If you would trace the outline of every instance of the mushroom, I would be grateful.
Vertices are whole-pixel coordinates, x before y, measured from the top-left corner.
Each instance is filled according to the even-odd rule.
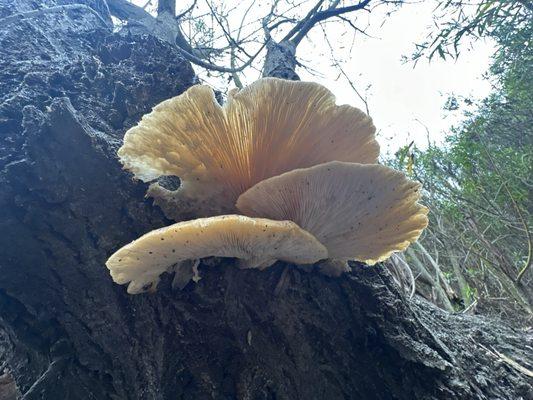
[[[376,163],[380,149],[374,137],[375,128],[370,118],[363,112],[348,105],[336,106],[334,95],[326,88],[316,83],[284,80],[275,78],[263,78],[239,91],[231,91],[224,107],[218,104],[211,88],[201,85],[193,86],[181,95],[160,103],[135,126],[127,132],[118,154],[125,168],[144,181],[152,181],[160,176],[171,175],[180,177],[182,185],[177,191],[165,189],[153,183],[148,193],[163,208],[168,218],[179,219],[182,211],[199,217],[235,212],[235,203],[239,195],[258,182],[297,168],[303,168],[334,160],[364,163]]]
[[[290,221],[276,221],[260,218],[251,218],[239,215],[225,215],[216,217],[204,218],[178,223],[152,231],[123,247],[113,254],[106,263],[114,281],[119,284],[129,283],[127,291],[131,294],[136,294],[156,287],[160,275],[177,263],[187,260],[194,260],[211,256],[239,258],[239,268],[254,268],[263,269],[271,265],[277,260],[300,264],[313,263],[321,259],[327,258],[327,249],[311,235]]]
[[[334,161],[303,169],[298,169],[265,180],[257,184],[241,195],[237,202],[237,208],[246,215],[264,217],[276,220],[291,220],[316,237],[328,250],[329,257],[333,259],[361,261],[371,265],[388,258],[393,252],[402,251],[418,238],[427,224],[427,208],[417,203],[420,196],[420,185],[407,179],[403,173],[381,165],[366,165]]]

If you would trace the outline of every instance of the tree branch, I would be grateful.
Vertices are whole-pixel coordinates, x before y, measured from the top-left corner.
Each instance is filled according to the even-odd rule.
[[[242,71],[250,65],[266,46],[266,41],[255,54],[251,55],[245,63],[239,67],[231,68],[216,65],[206,61],[195,54],[195,51],[189,43],[179,26],[179,21],[176,21],[172,13],[172,20],[175,20],[176,26],[172,29],[165,29],[166,34],[161,37],[164,40],[169,41],[176,46],[185,59],[197,65],[210,70],[225,73],[234,73]],[[108,4],[112,15],[124,20],[130,20],[137,22],[145,27],[150,31],[154,31],[157,26],[157,19],[141,8],[125,0],[108,0]],[[161,17],[169,16],[169,11],[168,7],[163,7]],[[170,33],[173,33],[173,39],[170,40]],[[166,0],[171,2],[174,0]]]
[[[135,20],[139,21],[146,20],[154,20],[154,17],[142,8],[135,5],[126,0],[107,0],[108,6],[112,15],[122,20]]]
[[[239,67],[234,68],[230,68],[218,66],[205,61],[178,46],[177,47],[181,54],[188,60],[199,66],[215,71],[219,72],[228,73],[232,73],[239,72],[243,70],[249,66],[261,52],[265,47],[267,43],[264,43],[256,53],[249,58],[249,60]]]
[[[284,39],[290,39],[296,46],[301,41],[316,24],[329,18],[362,9],[368,5],[371,0],[363,0],[357,4],[340,8],[336,8],[336,6],[331,7],[323,11],[317,11],[323,1],[319,1],[315,6],[300,23],[295,26]]]
[[[197,0],[194,0],[190,7],[189,7],[184,11],[176,16],[176,19],[179,20],[192,11],[195,7],[197,3]]]
[[[286,41],[290,40],[292,36],[296,34],[300,31],[307,21],[309,21],[322,5],[323,4],[323,0],[319,0],[315,6],[308,12],[306,16],[299,21],[287,34],[282,40],[282,41]]]
[[[157,12],[158,14],[159,15],[166,12],[170,14],[174,17],[176,13],[176,0],[158,0]]]

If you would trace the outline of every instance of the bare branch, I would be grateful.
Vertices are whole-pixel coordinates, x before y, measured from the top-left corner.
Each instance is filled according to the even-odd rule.
[[[108,6],[112,15],[122,20],[135,20],[139,21],[148,20],[154,20],[154,17],[142,8],[135,5],[126,0],[107,0]]]
[[[195,64],[205,68],[211,70],[219,72],[230,73],[239,72],[250,66],[252,62],[253,62],[266,46],[265,42],[261,47],[255,54],[250,57],[248,61],[239,67],[234,68],[230,68],[218,66],[214,64],[207,62],[192,54],[178,46],[180,53],[188,60]]]
[[[290,32],[291,36],[287,35],[284,40],[286,39],[291,40],[294,44],[298,45],[299,43],[316,24],[329,18],[343,14],[363,9],[369,4],[371,0],[363,0],[357,4],[350,6],[342,7],[338,8],[334,5],[326,10],[318,11],[318,9],[322,3],[321,1],[313,8],[314,12],[310,15],[309,14]]]
[[[249,57],[251,57],[240,45],[238,41],[234,39],[224,25],[217,12],[212,5],[208,0],[206,0],[206,4],[207,4],[211,12],[211,14],[214,18],[215,20],[222,30],[228,42],[232,48],[236,48],[242,52]]]
[[[337,67],[340,73],[346,80],[352,89],[362,102],[365,106],[365,110],[368,115],[370,115],[370,113],[367,99],[361,95],[350,78],[346,73],[338,61],[334,56],[333,48],[325,30],[321,25],[321,27],[323,32],[324,38],[330,50],[332,62],[333,62],[335,67]]]
[[[223,67],[210,63],[193,53],[197,52],[190,45],[184,34],[181,31],[178,21],[175,21],[175,26],[170,26],[165,29],[166,35],[162,36],[163,39],[170,42],[177,47],[181,54],[188,60],[197,65],[210,70],[227,73],[231,73],[241,71],[250,65],[266,45],[263,45],[255,55],[252,55],[246,63],[239,67],[233,68]],[[149,31],[154,30],[152,27],[156,26],[156,19],[151,15],[140,7],[134,5],[126,0],[108,0],[109,7],[112,15],[124,20],[131,20],[145,26]],[[161,15],[169,15],[168,11],[163,11]],[[168,10],[168,8],[162,8],[162,10]],[[169,36],[173,37],[172,41]]]
[[[176,16],[176,19],[179,20],[185,16],[186,15],[190,13],[195,7],[197,3],[197,0],[194,0],[190,7],[189,7],[184,11]]]
[[[354,23],[349,19],[341,15],[340,15],[336,17],[338,18],[344,22],[348,23],[353,30],[362,34],[369,38],[374,39],[376,39],[376,37],[369,35],[365,30],[361,29],[354,25]]]
[[[303,27],[306,23],[308,21],[312,18],[322,5],[324,1],[323,0],[319,0],[312,9],[308,12],[306,16],[300,20],[297,25],[292,28],[283,39],[282,41],[290,40],[292,36],[293,36],[299,32]]]
[[[153,0],[148,0],[142,8],[143,10],[147,10],[146,9],[150,4],[151,6],[152,1]]]

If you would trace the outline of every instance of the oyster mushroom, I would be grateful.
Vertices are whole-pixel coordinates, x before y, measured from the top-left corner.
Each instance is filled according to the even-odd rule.
[[[114,281],[119,284],[125,284],[129,282],[128,293],[135,294],[154,289],[159,280],[159,276],[174,265],[185,260],[194,260],[211,256],[220,257],[233,257],[239,259],[239,267],[263,269],[271,265],[277,260],[300,264],[313,263],[321,259],[327,258],[327,249],[312,236],[290,221],[276,221],[260,218],[253,218],[237,215],[225,215],[177,223],[148,233],[118,250],[109,258],[106,264]]]
[[[427,208],[417,203],[420,197],[420,185],[407,179],[403,173],[381,165],[367,165],[334,161],[312,167],[288,172],[265,180],[255,185],[239,197],[236,207],[244,214],[250,216],[260,216],[276,220],[291,220],[316,237],[328,249],[329,258],[343,260],[358,260],[371,265],[386,259],[394,252],[403,250],[416,240],[427,225]]]
[[[304,168],[334,160],[364,163],[376,163],[380,149],[374,137],[375,128],[370,118],[360,110],[347,105],[336,106],[333,94],[326,88],[316,83],[284,80],[275,78],[263,78],[239,91],[231,91],[223,107],[218,104],[211,88],[201,85],[193,86],[181,95],[165,101],[158,105],[135,126],[127,132],[118,154],[125,168],[134,173],[135,177],[144,181],[151,181],[161,176],[172,175],[181,178],[181,187],[177,190],[168,190],[154,183],[148,192],[169,218],[180,219],[183,214],[191,216],[208,216],[235,212],[234,206],[238,196],[255,184],[265,179],[298,168]]]

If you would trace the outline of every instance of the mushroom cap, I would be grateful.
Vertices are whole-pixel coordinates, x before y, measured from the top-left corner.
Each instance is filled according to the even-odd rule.
[[[237,202],[237,208],[246,215],[253,216],[259,215],[276,220],[291,220],[316,237],[328,250],[329,258],[345,260],[354,259],[371,265],[388,258],[394,251],[402,251],[418,238],[427,224],[427,208],[417,203],[420,196],[420,185],[407,179],[403,173],[381,165],[366,165],[334,161],[309,168],[294,170],[258,183],[240,196]]]
[[[326,88],[316,83],[284,80],[275,78],[263,78],[239,91],[231,91],[224,107],[218,104],[211,88],[201,85],[193,86],[181,95],[162,102],[126,133],[123,146],[117,152],[125,168],[133,172],[137,178],[148,182],[162,175],[178,175],[185,185],[178,192],[187,191],[188,203],[192,197],[200,200],[200,206],[217,204],[220,212],[233,212],[238,196],[253,185],[265,179],[294,169],[307,167],[334,160],[364,163],[376,163],[380,149],[374,137],[375,128],[370,118],[360,110],[347,105],[336,106],[334,95]],[[196,215],[215,215],[214,210],[200,210]],[[181,206],[180,195],[176,195],[172,201]]]
[[[184,260],[196,259],[213,256],[220,257],[234,257],[241,260],[240,268],[266,268],[278,260],[301,264],[313,263],[321,259],[327,258],[327,249],[311,235],[290,221],[276,221],[260,218],[251,218],[239,215],[225,215],[182,222],[152,231],[121,248],[110,257],[106,263],[114,282],[121,284],[129,283],[128,293],[133,294],[143,292],[147,286],[154,285],[159,281],[159,276],[173,265]]]

